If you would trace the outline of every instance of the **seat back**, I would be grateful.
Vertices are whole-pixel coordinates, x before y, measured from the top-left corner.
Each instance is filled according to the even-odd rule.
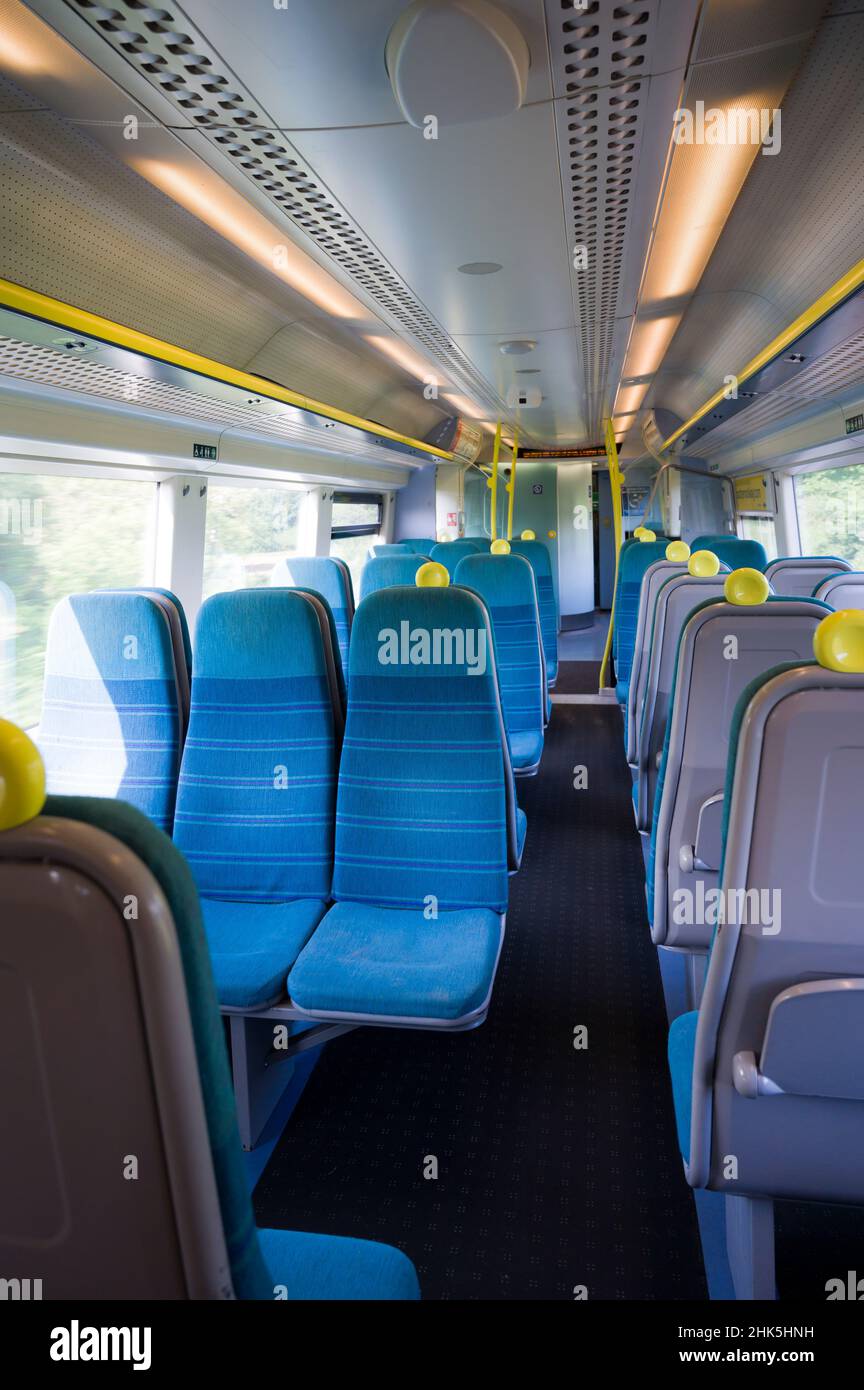
[[[370,594],[384,588],[396,585],[409,586],[413,584],[418,568],[429,560],[430,556],[415,552],[402,554],[373,557],[366,561],[361,575],[361,601]]]
[[[721,881],[725,913],[714,940],[696,1036],[688,1177],[691,1183],[756,1196],[854,1203],[864,1201],[864,1092],[860,1062],[864,1033],[864,889],[859,865],[864,823],[861,788],[864,772],[864,663],[860,626],[857,640],[858,670],[833,671],[816,664],[777,668],[760,676],[741,696],[733,724],[726,789],[728,817]],[[820,625],[816,646],[825,627],[848,616],[834,613]],[[726,1157],[736,1155],[733,1183]]]
[[[0,712],[12,713],[16,706],[16,602],[14,594],[9,586],[0,581]]]
[[[703,914],[686,910],[704,891],[717,888],[725,774],[733,715],[740,695],[755,677],[782,662],[810,659],[815,631],[829,609],[817,600],[770,597],[766,602],[748,607],[711,599],[693,610],[680,635],[666,733],[652,819],[652,836],[646,892],[654,942],[707,952],[712,931]]]
[[[690,544],[693,551],[703,548],[713,551],[730,569],[743,568],[752,568],[764,571],[767,561],[765,549],[760,542],[741,538],[727,533],[717,534],[699,537]]]
[[[357,610],[349,670],[350,701],[339,778],[333,896],[338,899],[394,907],[422,907],[435,899],[440,910],[482,906],[503,912],[507,905],[508,819],[512,780],[502,728],[491,624],[482,600],[465,589],[385,588],[369,595]]]
[[[184,608],[178,597],[168,589],[144,586],[122,590],[98,591],[93,592],[127,592],[138,593],[150,598],[163,610],[170,629],[175,668],[177,675],[181,717],[181,734],[184,739],[188,723],[192,656],[191,638]]]
[[[414,537],[410,538],[400,537],[397,543],[407,547],[415,553],[428,557],[431,553],[432,547],[437,543],[435,537]]]
[[[641,582],[637,621],[627,700],[625,707],[625,741],[627,760],[633,764],[636,754],[641,713],[647,676],[647,652],[652,632],[654,611],[657,595],[668,578],[687,572],[687,561],[675,562],[664,559],[655,562],[646,570]]]
[[[635,761],[637,771],[633,791],[637,826],[642,832],[650,830],[654,801],[659,758],[663,745],[679,637],[685,621],[694,607],[705,599],[722,597],[726,576],[722,573],[707,578],[695,577],[686,572],[665,581],[657,595],[646,665],[646,678]]]
[[[436,543],[430,552],[430,557],[433,561],[443,564],[453,582],[456,568],[459,562],[465,555],[482,553],[479,542],[465,538],[458,538],[452,541]]]
[[[619,577],[614,620],[615,666],[619,701],[625,703],[627,699],[635,639],[642,579],[645,572],[653,564],[664,559],[667,541],[639,541],[622,546],[619,559]]]
[[[550,556],[546,545],[536,540],[516,540],[511,543],[511,553],[523,556],[531,563],[534,574],[538,602],[541,632],[545,657],[547,681],[551,686],[556,682],[558,669],[558,618]]]
[[[546,699],[546,669],[542,645],[536,589],[532,567],[526,559],[519,555],[476,554],[464,557],[457,566],[456,582],[478,594],[485,603],[491,618],[504,718],[516,770],[520,770],[523,760],[514,755],[514,744],[522,734],[537,740],[537,762],[545,725]]]
[[[171,627],[163,605],[147,594],[129,590],[70,595],[52,613],[46,646],[43,709],[37,740],[45,762],[49,792],[116,797],[134,804],[169,834],[172,826],[184,719],[181,673],[177,670]]]
[[[857,609],[864,608],[864,572],[844,571],[824,579],[813,589],[813,597],[825,602],[836,610]]]
[[[293,587],[311,590],[321,595],[329,605],[335,625],[343,672],[347,670],[351,626],[354,610],[354,599],[350,573],[344,562],[331,556],[293,557],[284,558],[275,566],[270,579],[270,587]]]
[[[805,556],[801,557],[781,557],[766,566],[765,573],[775,592],[783,595],[810,596],[823,581],[831,576],[851,572],[852,565],[845,560],[832,556]]]
[[[0,1261],[6,1276],[39,1282],[39,1296],[57,1300],[273,1297],[273,1287],[257,1245],[242,1164],[225,1050],[193,886],[181,857],[145,817],[126,804],[80,798],[51,798],[43,814],[0,834],[0,996],[4,1109],[10,1126],[0,1158]],[[188,990],[199,995],[191,1015]],[[178,902],[187,912],[175,917]]]
[[[396,542],[392,543],[378,543],[371,546],[369,552],[370,558],[392,556],[409,555],[416,553],[413,547],[403,542]]]
[[[216,594],[204,603],[198,617],[189,732],[180,773],[174,839],[190,863],[200,891],[218,898],[261,902],[328,897],[331,879],[336,776],[341,729],[339,708],[327,663],[320,616],[311,595],[298,590],[270,588]]]

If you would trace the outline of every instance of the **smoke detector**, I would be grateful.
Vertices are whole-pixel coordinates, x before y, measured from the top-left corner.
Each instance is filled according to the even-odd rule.
[[[387,70],[396,100],[406,119],[414,126],[447,125],[501,117],[519,109],[524,102],[530,58],[527,42],[512,19],[487,0],[414,0],[396,21],[388,36],[385,54]]]

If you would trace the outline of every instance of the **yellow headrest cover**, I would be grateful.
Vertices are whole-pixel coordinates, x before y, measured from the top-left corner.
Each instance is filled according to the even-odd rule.
[[[716,576],[719,572],[720,564],[719,559],[715,553],[706,549],[700,549],[690,554],[688,562],[688,571],[691,576],[707,578]]]
[[[447,568],[438,562],[428,561],[421,565],[415,573],[415,585],[419,587],[447,587],[451,581]]]
[[[510,542],[503,538],[499,538],[492,542],[490,549],[490,553],[498,555],[505,555],[510,554],[511,550]]]
[[[16,725],[0,718],[0,831],[16,827],[38,816],[44,804],[46,794],[44,766],[40,752],[30,738]]]
[[[688,560],[691,554],[689,545],[680,540],[670,542],[665,551],[665,556],[668,561],[678,563],[682,563]]]
[[[764,603],[771,592],[768,580],[762,572],[753,568],[744,567],[734,570],[726,579],[724,585],[724,596],[729,603],[740,606],[755,606]]]
[[[832,670],[849,673],[864,673],[864,610],[848,609],[835,612],[825,617],[820,623],[814,635],[814,655],[822,667]]]
[[[644,528],[639,528],[639,532],[638,539],[642,542],[652,543],[656,541],[656,535],[652,530]]]

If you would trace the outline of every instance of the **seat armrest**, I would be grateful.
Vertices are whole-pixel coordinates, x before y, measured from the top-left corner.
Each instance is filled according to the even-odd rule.
[[[792,986],[775,997],[770,1008],[761,1055],[742,1050],[733,1057],[733,1081],[738,1094],[750,1099],[759,1096],[794,1095],[864,1102],[864,1074],[860,1065],[864,1044],[864,977],[851,977],[812,981]]]

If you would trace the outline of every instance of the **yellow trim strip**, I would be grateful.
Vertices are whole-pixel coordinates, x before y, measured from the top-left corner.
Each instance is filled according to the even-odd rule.
[[[231,367],[14,283],[0,279],[0,307],[20,312],[75,332],[101,339],[114,346],[145,355],[168,364],[285,404],[291,405],[449,461],[456,459],[453,454],[265,380],[252,374]]]
[[[622,502],[622,474],[619,465],[616,440],[611,420],[607,419],[605,423],[605,444],[610,480],[613,509],[615,553],[615,572],[613,582],[613,600],[607,632],[599,679],[599,687],[600,693],[604,689],[611,651],[615,614],[615,600],[617,596],[618,576],[623,529]]]
[[[737,376],[738,383],[742,384],[786,348],[792,344],[806,331],[864,284],[864,260],[861,260],[753,358]],[[695,413],[658,447],[661,452],[669,447],[695,423],[702,418],[724,398],[728,385],[720,389]]]

